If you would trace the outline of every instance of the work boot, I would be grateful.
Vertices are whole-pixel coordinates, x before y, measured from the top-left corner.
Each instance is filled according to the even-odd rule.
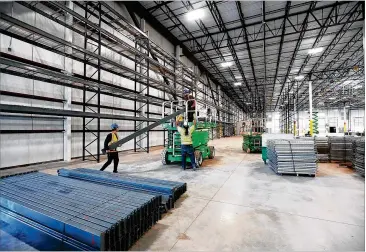
[[[118,171],[113,171],[113,173],[118,173]]]

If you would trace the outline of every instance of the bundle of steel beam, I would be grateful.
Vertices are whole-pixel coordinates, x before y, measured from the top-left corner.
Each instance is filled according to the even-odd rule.
[[[328,162],[329,160],[329,148],[328,137],[315,137],[315,141],[317,153],[317,158],[319,162]]]
[[[92,251],[96,249],[80,242],[74,239],[54,230],[16,213],[8,210],[6,208],[0,207],[0,229],[15,238],[13,239],[1,239],[0,250],[3,251],[18,250],[23,250],[24,244],[31,244],[31,247],[40,251],[55,251],[59,250],[66,251]],[[19,243],[16,237],[21,237],[22,243]],[[27,246],[25,250],[30,250]]]
[[[314,140],[312,139],[307,140],[303,139],[283,140],[274,140],[267,140],[267,152],[269,163],[269,167],[278,174],[286,174],[309,175],[315,175],[317,170],[316,156]]]
[[[59,169],[58,172],[59,176],[61,176],[89,181],[97,183],[129,190],[132,190],[149,194],[158,195],[162,195],[162,204],[164,204],[167,209],[174,207],[174,203],[186,190],[186,183],[171,181],[136,176],[128,175],[123,174],[119,173],[118,174],[89,169],[81,168],[71,170],[65,169]]]
[[[354,140],[354,136],[345,136],[343,137],[329,137],[330,158],[331,161],[334,161],[348,163],[352,162],[353,151],[352,144]]]
[[[88,246],[96,250],[127,250],[154,224],[160,219],[160,211],[161,197],[97,184],[58,176],[48,175],[39,172],[3,178],[0,186],[1,194],[0,207],[5,209],[0,216],[2,222],[8,221],[9,211],[15,215],[19,215],[48,229],[52,229],[60,237],[62,245],[65,241],[73,239],[78,242],[82,250],[88,250]],[[66,246],[54,250],[64,250]],[[23,226],[18,224],[19,230]]]
[[[353,166],[357,173],[364,177],[365,175],[365,139],[364,137],[354,141],[354,148],[355,154],[354,152]]]

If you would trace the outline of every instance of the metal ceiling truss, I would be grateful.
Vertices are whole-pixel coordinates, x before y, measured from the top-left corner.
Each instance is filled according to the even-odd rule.
[[[185,26],[176,15],[172,11],[168,5],[164,5],[159,7],[162,11],[169,19],[174,25],[177,25],[177,28],[184,34],[189,38],[193,38],[192,42],[199,48],[202,48],[201,44],[197,41]],[[235,100],[239,107],[240,107],[245,110],[245,105],[244,107],[242,103],[240,103],[240,97],[235,91],[222,74],[219,74],[221,82],[225,82],[225,86],[226,90],[230,93],[231,97]],[[216,72],[216,73],[220,73],[220,71],[217,67],[215,63],[213,62],[205,51],[203,51],[202,54],[213,68],[215,68]]]
[[[246,108],[247,113],[252,110],[276,110],[281,101],[287,97],[289,92],[294,92],[294,85],[297,84],[299,96],[302,100],[307,91],[304,85],[311,75],[314,82],[314,88],[318,88],[317,84],[327,82],[326,78],[337,78],[344,75],[339,66],[341,65],[349,70],[357,59],[347,60],[350,54],[356,53],[353,48],[358,48],[361,42],[357,37],[364,19],[363,11],[364,7],[364,2],[337,2],[321,4],[317,2],[286,2],[282,7],[266,10],[266,3],[262,3],[261,14],[256,10],[255,14],[244,15],[245,10],[241,2],[206,2],[206,4],[185,1],[164,5],[156,15],[159,21],[164,23],[190,51],[203,65],[206,69],[229,89],[229,95],[233,96],[235,100],[245,103],[252,102],[254,106]],[[207,6],[211,16],[193,21],[198,25],[186,27],[179,20],[187,13],[183,10],[201,9],[207,11]],[[246,88],[250,92],[250,99],[242,93],[234,94],[229,86],[231,82],[235,81],[235,74],[239,73]],[[228,55],[233,58],[234,66],[226,69],[221,69],[218,65],[226,60]],[[320,56],[303,53],[310,48],[315,48],[320,46],[325,49]],[[237,12],[237,18],[226,22],[223,15],[229,15],[235,5]],[[305,80],[298,82],[293,79],[300,74],[305,76]],[[363,78],[356,74],[351,79]],[[244,55],[238,52],[247,51]],[[349,40],[355,33],[357,36]],[[276,59],[271,51],[276,53]],[[257,53],[260,49],[264,53]],[[155,7],[149,4],[149,8]],[[175,22],[171,22],[173,17]]]
[[[295,60],[302,41],[303,41],[304,36],[308,25],[308,19],[310,15],[310,12],[315,8],[316,4],[316,3],[314,0],[309,6],[308,12],[307,12],[303,22],[301,26],[301,32],[300,34],[293,53],[288,67],[287,70],[287,72],[282,84],[281,89],[276,102],[275,109],[276,109],[284,87],[287,80],[289,76],[290,72]]]
[[[273,83],[273,89],[270,101],[271,106],[272,108],[273,95],[274,97],[276,82],[278,81],[277,76],[280,63],[284,38],[286,27],[286,22],[288,18],[288,14],[290,9],[291,3],[291,1],[287,1],[285,11],[285,17],[281,25],[282,29],[281,38],[277,57],[276,66],[275,75]]]
[[[336,57],[335,57],[328,63],[324,69],[325,70],[331,69],[331,67],[338,63],[341,58],[343,58],[356,43],[362,40],[362,37],[361,28],[360,31],[357,33],[355,35],[346,45],[346,46],[341,49]],[[360,54],[359,53],[359,49],[352,54],[352,56],[347,58],[347,59],[339,66],[345,70],[345,72],[349,71],[349,68],[355,66],[353,62],[351,61],[355,59],[353,57],[359,58]],[[326,57],[326,56],[323,52],[323,54],[318,61],[314,66],[312,70],[313,71],[316,66],[319,66]],[[307,88],[305,87],[303,92],[299,94],[299,98],[304,96],[306,97]],[[337,80],[335,79],[330,79],[326,82],[328,83]],[[301,88],[304,83],[303,81],[299,86],[299,90]],[[363,47],[360,47],[361,51],[362,52]],[[307,78],[310,79],[310,75],[308,75]],[[328,46],[332,46],[332,42],[331,44]],[[337,39],[337,36],[334,38]],[[314,92],[315,88],[313,91]]]
[[[345,61],[335,69],[331,69],[335,64],[340,62],[340,61],[354,46],[358,42],[362,41],[362,32],[361,28],[352,38],[339,52],[327,65],[322,71],[318,72],[312,72],[311,77],[314,83],[313,88],[313,93],[319,88],[326,88],[325,84],[333,83],[343,77],[344,77],[344,74],[349,72],[353,69],[355,65],[359,67],[357,62],[354,62],[357,58],[359,63],[363,57],[362,53],[363,51],[363,47],[362,45],[356,50],[348,57],[347,57]],[[305,88],[304,92],[298,95],[300,98],[304,97],[301,102],[307,101],[306,88]],[[362,79],[363,76],[359,74],[352,76]],[[319,84],[317,86],[315,80],[324,80]],[[294,84],[292,81],[290,89],[291,90]],[[329,88],[328,91],[332,91]]]
[[[322,93],[322,99],[325,100],[335,91],[335,87],[342,85],[345,81],[350,80],[362,80],[364,75],[364,71],[363,58],[358,55],[357,50],[352,56],[348,58],[348,60],[342,63],[339,68],[340,70],[336,72],[332,72],[332,74],[326,76],[325,80],[318,84],[314,82],[313,94]],[[308,101],[307,97],[305,97],[300,101],[299,106]],[[352,66],[357,65],[357,70],[351,69],[345,65],[348,64]],[[317,100],[313,100],[313,104],[315,104]],[[364,99],[364,95],[363,97],[359,98]],[[318,89],[322,89],[319,92]],[[354,60],[357,59],[357,61]],[[333,85],[336,84],[336,86]]]
[[[308,13],[308,10],[293,12],[289,13],[286,17],[285,11],[286,7],[284,8],[266,12],[266,15],[272,15],[272,16],[276,13],[285,13],[281,15],[270,18],[265,18],[265,24],[263,20],[259,21],[250,22],[250,19],[254,19],[263,18],[263,14],[254,15],[250,17],[244,18],[247,20],[245,28],[249,30],[250,27],[254,26],[261,25],[259,29],[255,31],[251,34],[249,34],[249,38],[255,41],[255,39],[259,37],[259,33],[263,31],[262,26],[267,26],[265,27],[270,31],[272,35],[277,35],[278,38],[280,33],[282,29],[277,25],[272,25],[279,21],[283,22],[284,17],[288,20],[291,18],[297,22],[292,21],[291,25],[289,21],[289,26],[294,27],[300,27],[303,19],[302,16]],[[318,16],[316,12],[331,8],[333,8],[347,5],[353,2],[349,1],[341,1],[326,5],[319,6],[313,9],[309,14],[313,16]],[[240,18],[227,24],[231,26],[224,32],[236,31],[241,31],[237,33],[243,33],[244,31]],[[222,35],[225,33],[217,29],[219,29],[218,25],[213,25],[215,26],[206,27],[210,30],[218,30],[217,32],[212,32],[208,34],[212,36],[217,35]],[[199,30],[191,32],[195,39],[206,39],[207,35],[202,35],[194,36],[194,34],[203,32]],[[308,6],[310,2],[299,4],[295,2],[291,5],[291,9],[299,7],[300,5],[304,6]],[[324,18],[323,12],[321,18],[316,18],[314,22],[318,23],[320,28],[322,21]],[[339,17],[338,19],[333,17],[330,25],[333,23],[340,22]],[[183,43],[193,40],[193,38],[181,39]],[[302,32],[296,29],[294,33],[289,33],[285,35],[291,35]],[[181,34],[180,37],[185,37],[185,34]],[[238,24],[238,25],[233,27],[233,23]],[[346,15],[344,12],[343,14],[338,16]],[[276,28],[270,28],[272,27],[278,27]]]
[[[236,52],[234,47],[233,42],[229,34],[226,32],[227,42],[232,58],[233,57],[236,67],[240,74],[245,84],[252,99],[253,99],[253,94],[251,93],[251,89],[248,84],[246,78],[246,77],[243,71]],[[227,29],[224,22],[223,21],[219,11],[215,2],[210,2],[206,1],[206,5],[207,5],[215,21],[218,25],[219,29],[224,31],[228,30]],[[221,56],[223,61],[225,61],[225,59],[222,55],[221,51],[218,49],[216,50]],[[231,70],[231,67],[230,70],[231,77],[235,82],[235,76]],[[246,99],[247,99],[245,94],[243,90],[242,91],[241,86],[239,86],[239,88],[245,98]],[[205,27],[201,20],[200,22],[202,23],[203,27]],[[216,44],[214,48],[217,48]],[[206,30],[207,32],[207,28],[205,28]]]
[[[362,13],[362,3],[357,3],[353,8],[353,9],[347,19],[347,23],[344,24],[337,34],[323,52],[322,54],[317,61],[312,67],[310,71],[310,73],[319,67],[324,61],[334,48],[336,46],[346,33],[348,29],[352,26],[353,23],[352,20],[357,20],[360,15],[361,17]],[[301,83],[299,87],[300,89],[304,83],[308,80],[309,80],[309,75],[307,75],[301,82]],[[299,72],[304,69],[304,68],[308,62],[309,61],[305,61],[302,67]],[[311,57],[310,55],[309,58]]]

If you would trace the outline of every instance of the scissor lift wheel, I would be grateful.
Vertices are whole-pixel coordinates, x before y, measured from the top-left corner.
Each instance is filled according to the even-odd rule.
[[[171,162],[168,158],[168,153],[167,149],[164,148],[162,152],[161,151],[161,156],[162,164],[165,165],[170,164]]]
[[[195,157],[195,160],[197,167],[201,167],[202,163],[203,163],[203,159],[202,154],[200,151],[196,150],[194,153]]]

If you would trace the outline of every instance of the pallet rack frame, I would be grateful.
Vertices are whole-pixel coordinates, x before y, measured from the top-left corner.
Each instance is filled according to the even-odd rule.
[[[134,121],[136,132],[144,124],[155,121],[153,116],[158,114],[150,111],[150,106],[161,106],[162,101],[167,101],[166,96],[171,96],[181,97],[180,91],[185,87],[203,94],[203,99],[197,101],[207,103],[215,107],[222,115],[222,120],[227,120],[232,111],[229,106],[229,100],[226,93],[213,89],[210,83],[198,76],[179,60],[179,55],[174,56],[165,51],[148,38],[145,32],[132,25],[107,3],[103,2],[73,2],[74,5],[85,12],[83,16],[63,3],[57,2],[16,2],[33,12],[70,30],[75,34],[82,37],[84,41],[83,46],[77,45],[4,13],[0,13],[0,20],[1,24],[0,33],[54,53],[79,62],[83,64],[83,73],[69,73],[59,68],[16,56],[11,53],[2,53],[0,60],[1,72],[7,74],[29,79],[37,80],[83,91],[83,102],[72,101],[72,104],[82,105],[82,111],[49,109],[38,111],[36,107],[18,106],[1,104],[2,116],[22,113],[33,114],[36,109],[38,115],[48,115],[62,120],[66,117],[83,117],[83,159],[90,157],[99,162],[100,158],[100,132],[107,131],[101,129],[101,119],[128,120]],[[124,109],[111,106],[105,106],[101,104],[101,94],[133,101],[136,109]],[[102,71],[134,81],[135,85],[134,90],[118,86],[102,79]],[[103,49],[112,51],[134,64],[133,69],[114,61],[103,55]],[[101,108],[107,108],[133,112],[135,116],[122,116],[101,114]],[[145,133],[146,143],[142,144],[139,140],[135,138],[134,150],[149,150],[149,133]],[[134,42],[135,46],[131,46],[126,42],[103,28],[107,24],[116,32]],[[149,91],[150,87],[164,93],[164,98],[153,96]],[[220,106],[215,100],[219,97],[224,102],[224,106]],[[143,86],[146,92],[137,89],[138,84]],[[140,114],[142,107],[146,107],[145,115]],[[32,95],[31,99],[48,99]],[[96,154],[90,149],[94,144],[96,148]],[[96,121],[96,130],[91,125],[92,121]],[[67,16],[73,20],[71,24],[66,21]],[[91,141],[87,141],[88,135],[94,136]],[[15,95],[25,97],[29,95],[19,93]],[[91,73],[87,71],[88,67],[95,70]],[[199,88],[198,82],[202,84],[204,88]],[[11,133],[26,133],[21,131],[15,131]],[[152,78],[151,73],[160,77]],[[138,69],[145,69],[142,74]],[[153,53],[157,59],[150,57]],[[166,85],[173,82],[172,86]],[[8,96],[14,96],[8,92]],[[137,106],[142,102],[143,106]]]

